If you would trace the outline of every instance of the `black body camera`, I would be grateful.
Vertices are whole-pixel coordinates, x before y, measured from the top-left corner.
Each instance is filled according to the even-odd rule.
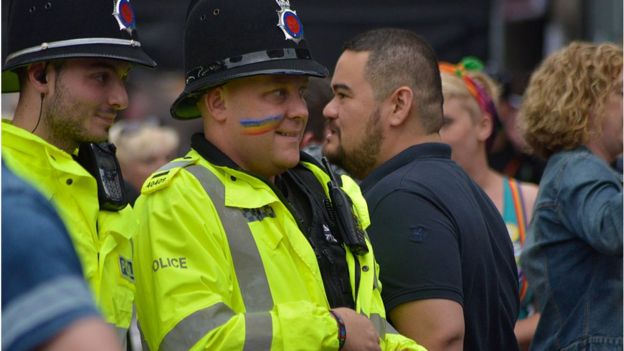
[[[120,167],[115,155],[116,148],[113,144],[105,142],[100,143],[84,143],[80,145],[77,160],[97,181],[98,191],[98,197],[100,208],[109,211],[118,211],[124,208],[128,203],[125,194],[124,184]]]
[[[348,197],[340,187],[338,182],[326,158],[323,156],[322,161],[325,168],[330,177],[328,184],[329,193],[332,205],[341,236],[345,244],[349,247],[351,251],[357,255],[363,255],[369,251],[365,240],[365,235],[358,223],[353,213],[351,203]]]

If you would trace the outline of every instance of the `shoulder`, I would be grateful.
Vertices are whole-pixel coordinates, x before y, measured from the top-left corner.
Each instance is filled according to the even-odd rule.
[[[546,181],[555,181],[555,184],[563,188],[575,187],[579,185],[597,183],[595,182],[619,183],[620,181],[615,173],[607,163],[583,147],[581,147],[573,150],[561,152],[552,156],[548,162],[546,170],[543,177]]]
[[[179,177],[183,169],[199,162],[200,157],[196,155],[189,155],[182,158],[175,159],[163,166],[152,174],[144,183],[141,191],[141,195],[146,195],[154,193],[170,187]]]

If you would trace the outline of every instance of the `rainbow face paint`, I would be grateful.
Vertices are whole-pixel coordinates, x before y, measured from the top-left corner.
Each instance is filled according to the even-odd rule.
[[[247,135],[257,135],[264,134],[273,130],[277,127],[284,117],[280,115],[270,116],[264,118],[254,119],[243,119],[239,122],[244,129],[242,134]]]

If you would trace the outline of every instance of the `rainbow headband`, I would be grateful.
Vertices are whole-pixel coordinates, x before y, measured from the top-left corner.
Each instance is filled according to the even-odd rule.
[[[497,130],[500,126],[500,121],[497,110],[492,98],[482,86],[468,74],[471,72],[478,72],[483,70],[483,63],[477,58],[469,56],[464,58],[457,64],[453,64],[446,62],[440,62],[439,65],[440,72],[442,72],[454,75],[462,79],[472,97],[476,100],[482,112],[489,114],[493,120],[493,132],[487,140],[488,148],[493,141],[493,138]]]
[[[240,122],[241,126],[244,128],[242,134],[249,135],[258,135],[263,134],[275,129],[283,119],[284,116],[276,115],[274,116],[269,116],[265,118],[255,119],[242,119]]]

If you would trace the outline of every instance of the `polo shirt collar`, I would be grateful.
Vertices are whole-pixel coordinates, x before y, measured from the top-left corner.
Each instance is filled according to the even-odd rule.
[[[363,192],[367,191],[369,189],[383,178],[391,173],[415,160],[421,159],[438,158],[451,159],[451,149],[448,144],[440,143],[423,143],[409,147],[396,155],[375,169],[364,179],[360,185]]]

